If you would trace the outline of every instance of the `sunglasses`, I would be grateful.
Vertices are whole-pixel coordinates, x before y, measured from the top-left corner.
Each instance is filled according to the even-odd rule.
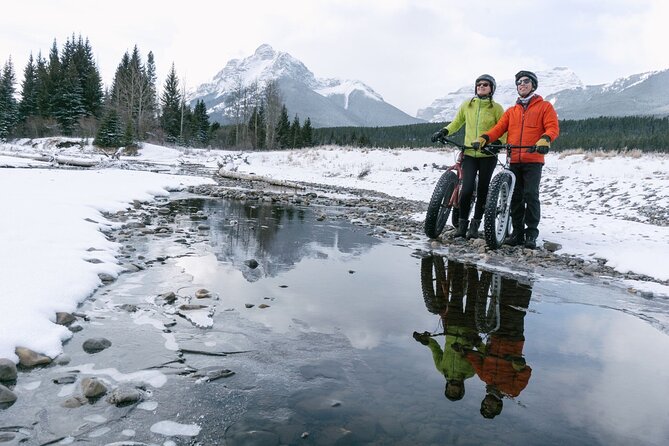
[[[518,86],[524,84],[530,84],[531,82],[532,81],[528,78],[524,78],[516,81],[516,85]]]
[[[477,83],[476,85],[477,89],[479,87],[490,87],[490,84],[486,82],[479,82],[481,83]]]

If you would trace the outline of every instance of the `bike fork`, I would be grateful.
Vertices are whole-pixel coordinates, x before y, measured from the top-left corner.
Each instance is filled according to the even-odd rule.
[[[512,199],[516,181],[516,177],[514,173],[509,169],[507,169],[509,176],[510,174],[511,180],[510,189],[506,204],[507,215],[506,220],[506,234],[510,233],[509,227],[510,227],[512,222],[511,213],[511,203]]]

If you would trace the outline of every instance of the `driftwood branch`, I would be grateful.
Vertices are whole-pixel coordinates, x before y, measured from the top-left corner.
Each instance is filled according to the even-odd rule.
[[[98,164],[100,160],[88,160],[59,156],[54,156],[34,154],[25,154],[13,152],[0,152],[0,155],[35,160],[33,161],[51,162],[55,162],[59,164],[81,167],[92,167]]]
[[[283,180],[279,180],[257,175],[241,173],[237,172],[229,171],[222,168],[218,171],[218,175],[227,178],[242,180],[255,181],[260,181],[279,186],[286,187],[303,190],[305,187],[299,184]]]

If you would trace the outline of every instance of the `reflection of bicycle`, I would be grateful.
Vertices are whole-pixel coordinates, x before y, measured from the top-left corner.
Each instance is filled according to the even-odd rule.
[[[480,333],[491,333],[498,330],[500,326],[500,312],[501,276],[488,271],[482,271],[479,283],[479,290],[476,303],[476,322],[477,328]]]
[[[469,280],[464,280],[460,283],[462,295],[466,295],[470,298],[475,298],[475,316],[476,326],[479,333],[490,333],[496,331],[500,325],[500,308],[501,276],[488,271],[481,271],[480,279],[472,284]],[[421,259],[421,286],[424,300],[427,310],[434,314],[443,314],[447,308],[456,272],[454,268],[445,268],[444,258],[440,256],[430,256]],[[476,285],[476,290],[469,289],[471,285]]]
[[[430,313],[439,314],[446,310],[448,303],[449,290],[450,286],[444,263],[443,257],[438,256],[422,257],[421,264],[421,285],[423,297],[426,307]]]
[[[464,155],[465,146],[447,138],[441,138],[439,141],[443,144],[450,143],[460,149],[455,164],[447,168],[446,172],[442,174],[435,187],[428,205],[424,226],[425,234],[430,238],[435,239],[442,233],[450,215],[452,226],[457,227],[460,218],[468,219],[469,216],[461,216],[459,212],[460,208],[459,204],[462,185],[463,174],[461,165]],[[472,205],[475,201],[476,195],[476,186],[472,195]]]

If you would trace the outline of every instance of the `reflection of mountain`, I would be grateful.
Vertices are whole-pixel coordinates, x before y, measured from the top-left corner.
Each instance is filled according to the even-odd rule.
[[[173,202],[173,206],[178,207],[183,213],[196,214],[200,211],[209,217],[206,222],[210,227],[209,243],[214,247],[218,261],[231,263],[241,270],[247,280],[254,281],[263,276],[276,276],[279,272],[291,269],[303,258],[326,257],[333,249],[344,254],[356,254],[364,252],[379,241],[358,228],[346,222],[329,223],[317,221],[311,209],[277,205],[266,203],[246,203],[216,199],[190,199]],[[251,259],[255,259],[259,265],[255,270],[244,263]],[[194,220],[194,226],[202,222]]]

